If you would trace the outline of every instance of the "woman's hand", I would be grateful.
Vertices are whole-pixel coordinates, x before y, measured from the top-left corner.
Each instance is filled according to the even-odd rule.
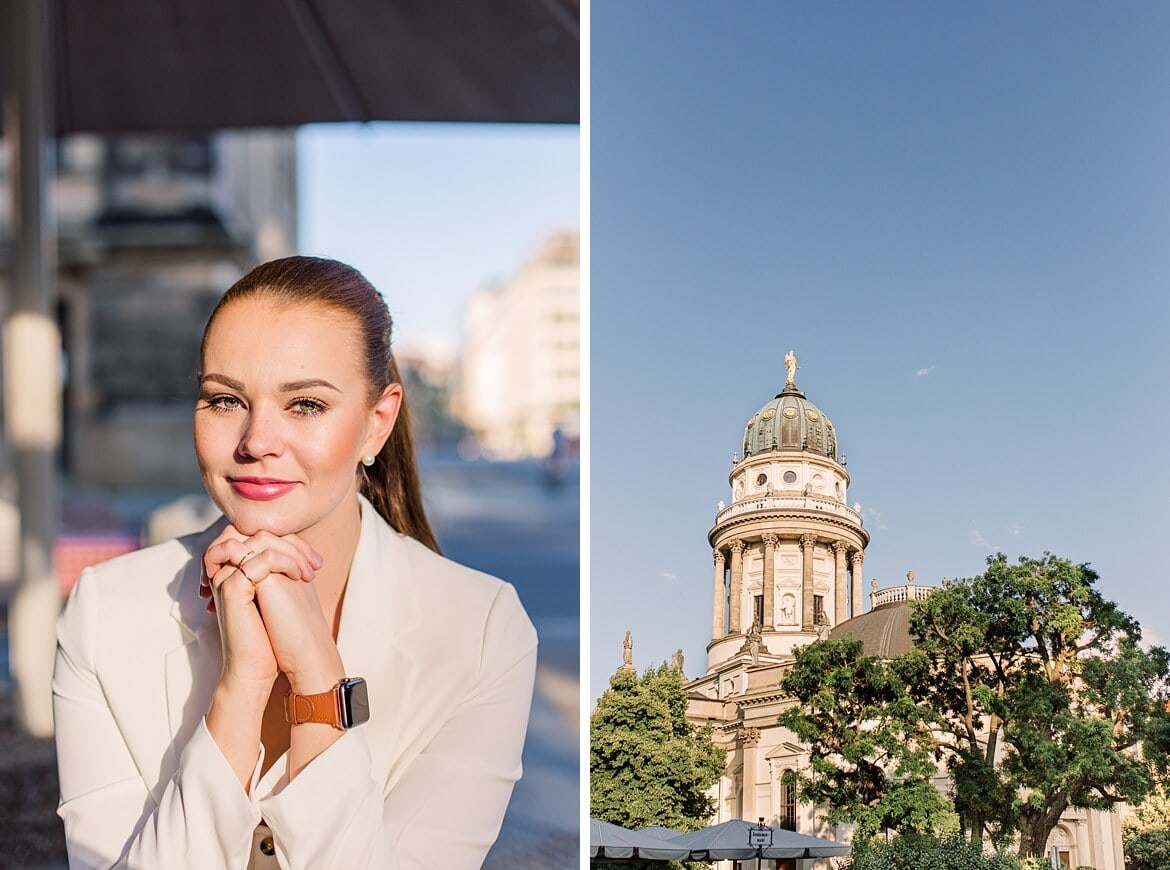
[[[218,616],[223,652],[223,672],[220,684],[247,689],[266,698],[279,669],[268,632],[257,606],[257,585],[272,576],[299,581],[313,579],[322,559],[307,543],[293,535],[279,537],[263,532],[247,538],[230,524],[206,550],[203,560],[203,581],[200,594],[212,598],[209,606]]]
[[[204,557],[204,574],[212,579],[207,588],[216,590],[210,606],[218,612],[221,606],[239,607],[228,621],[220,617],[224,649],[224,673],[254,679],[263,671],[270,687],[277,671],[286,673],[294,690],[303,691],[325,679],[327,688],[343,675],[332,631],[312,583],[302,582],[314,579],[316,570],[322,567],[322,557],[297,535],[278,536],[263,531],[247,538],[230,524],[208,548]]]
[[[323,559],[305,542],[294,535],[279,537],[264,532],[248,537],[229,524],[204,553],[200,595],[212,598],[208,608],[218,614],[224,667],[205,719],[208,730],[247,792],[261,742],[262,722],[280,667],[259,606],[259,585],[281,583],[311,592],[311,585],[301,580],[312,580]]]

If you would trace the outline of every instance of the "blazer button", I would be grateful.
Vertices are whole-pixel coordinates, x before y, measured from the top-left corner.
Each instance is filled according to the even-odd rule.
[[[259,848],[262,853],[267,856],[271,856],[275,854],[275,848],[273,836],[266,836],[260,841]]]

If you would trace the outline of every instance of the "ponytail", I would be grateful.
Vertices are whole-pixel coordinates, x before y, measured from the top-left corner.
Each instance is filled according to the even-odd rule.
[[[397,420],[388,439],[370,467],[362,469],[361,491],[385,520],[397,531],[415,539],[437,553],[441,551],[425,513],[412,436],[410,414],[404,393]],[[401,383],[396,361],[392,357],[389,368],[389,383]]]

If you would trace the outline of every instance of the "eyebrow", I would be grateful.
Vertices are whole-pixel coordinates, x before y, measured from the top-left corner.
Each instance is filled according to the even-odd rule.
[[[293,392],[316,387],[324,387],[340,393],[340,389],[326,380],[317,378],[311,378],[294,381],[284,382],[278,385],[278,391],[283,392]],[[216,373],[206,373],[201,376],[200,383],[204,383],[208,381],[215,381],[229,388],[243,392],[246,388],[242,382],[228,376]]]

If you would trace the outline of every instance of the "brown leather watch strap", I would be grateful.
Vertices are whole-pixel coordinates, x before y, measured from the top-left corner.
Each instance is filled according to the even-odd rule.
[[[287,722],[294,725],[306,723],[328,724],[338,728],[342,728],[340,706],[338,698],[338,686],[325,692],[305,695],[299,695],[289,690],[285,699],[285,717]]]

